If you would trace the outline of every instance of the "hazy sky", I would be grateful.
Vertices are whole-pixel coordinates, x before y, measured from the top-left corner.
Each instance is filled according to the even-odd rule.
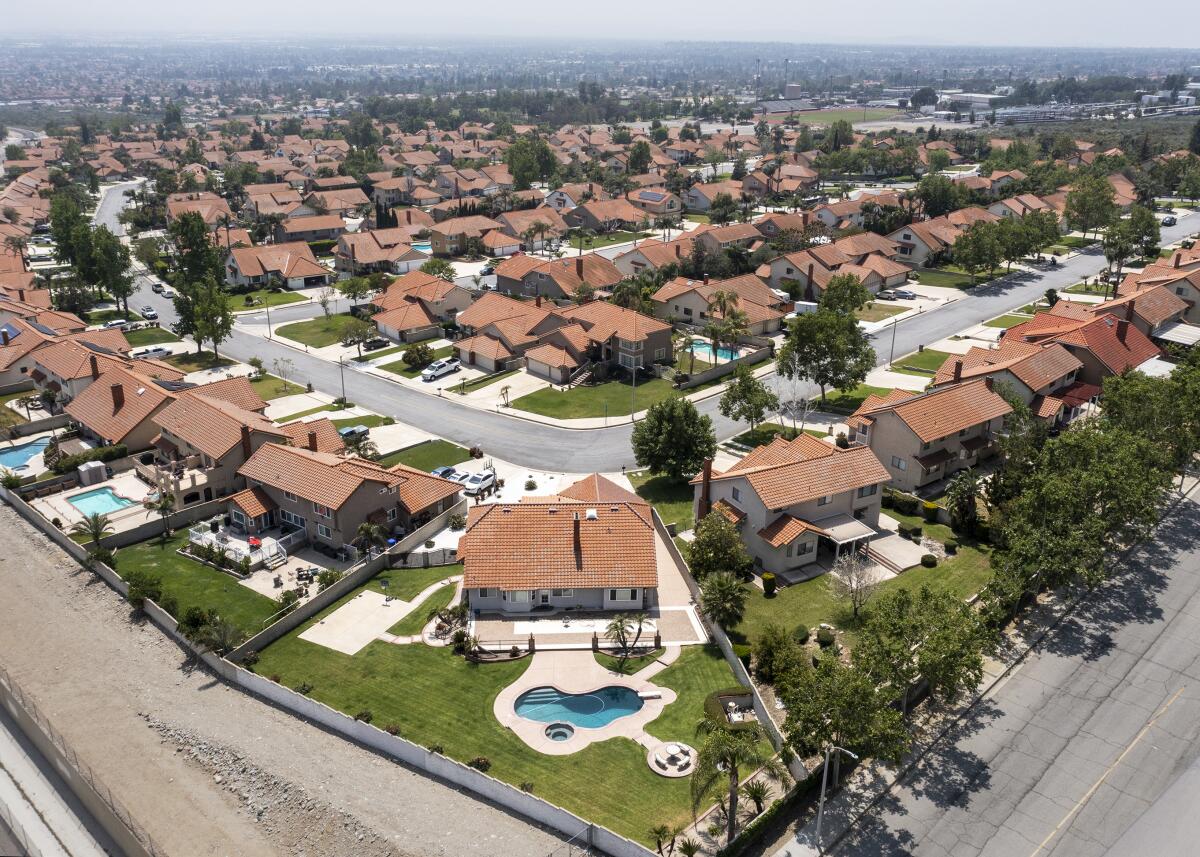
[[[0,16],[1,31],[42,33],[90,30],[125,34],[158,33],[236,35],[274,35],[367,33],[373,42],[382,37],[446,36],[629,37],[650,40],[703,39],[806,42],[1167,47],[1196,47],[1200,20],[1200,2],[1190,0],[1020,0],[907,0],[851,0],[844,2],[801,0],[762,0],[745,4],[723,0],[689,0],[683,3],[622,0],[549,2],[545,0],[458,0],[449,4],[420,0],[364,0],[342,5],[324,0],[286,0],[282,2],[248,2],[244,0],[207,0],[199,5],[175,0],[54,0],[48,4],[5,0]]]

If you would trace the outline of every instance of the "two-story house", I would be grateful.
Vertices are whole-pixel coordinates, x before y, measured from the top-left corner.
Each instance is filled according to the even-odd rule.
[[[1076,382],[1083,363],[1066,348],[1056,343],[1040,345],[1003,339],[997,348],[972,347],[964,355],[951,355],[938,370],[929,390],[987,377],[995,384],[1006,384],[1037,416],[1051,423],[1065,423],[1078,416],[1083,403],[1076,396],[1082,389]]]
[[[290,289],[308,288],[327,284],[332,278],[332,273],[318,263],[308,244],[302,241],[252,247],[236,247],[231,250],[226,263],[226,281],[231,285],[244,287],[251,286],[266,286],[276,280]]]

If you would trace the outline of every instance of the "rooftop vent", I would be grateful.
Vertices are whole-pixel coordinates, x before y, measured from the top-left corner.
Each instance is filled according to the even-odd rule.
[[[596,509],[592,508],[586,510],[585,514],[586,520],[598,520],[598,513]]]

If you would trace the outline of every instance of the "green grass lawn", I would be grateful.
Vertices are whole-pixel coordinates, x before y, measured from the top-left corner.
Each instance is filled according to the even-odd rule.
[[[387,468],[402,463],[426,473],[440,466],[452,466],[470,459],[470,455],[467,449],[447,441],[438,439],[389,454],[381,458],[379,463]]]
[[[694,521],[693,501],[694,491],[686,479],[676,481],[665,475],[652,476],[647,472],[629,474],[630,481],[634,488],[635,493],[654,507],[665,525],[675,523],[677,532],[693,529]]]
[[[266,373],[263,376],[250,382],[253,389],[263,400],[268,402],[275,399],[304,392],[306,387],[290,381],[285,381],[275,376]]]
[[[292,688],[307,681],[313,698],[351,715],[369,709],[377,727],[397,726],[402,737],[425,746],[440,745],[448,757],[465,762],[483,755],[492,763],[488,774],[515,785],[531,783],[534,794],[631,838],[648,844],[648,831],[657,824],[684,824],[692,818],[688,779],[670,780],[655,775],[645,763],[645,749],[628,739],[615,737],[568,756],[547,756],[534,751],[496,721],[491,708],[498,693],[525,672],[529,659],[474,665],[444,649],[417,644],[400,646],[376,640],[352,657],[298,638],[317,616],[262,651],[255,671]],[[731,669],[712,651],[689,646],[676,662],[654,679],[681,695],[647,730],[656,736],[695,743],[695,725],[703,713],[698,701],[709,692],[735,684]]]
[[[995,328],[1000,328],[1007,329],[1030,320],[1032,316],[1024,315],[1007,314],[985,322],[984,326]]]
[[[1112,290],[1110,286],[1106,288],[1104,284],[1098,283],[1086,283],[1081,282],[1068,287],[1065,291],[1069,293],[1103,296]]]
[[[951,355],[949,353],[930,349],[926,349],[919,352],[914,352],[897,359],[893,363],[891,370],[905,374],[927,377],[931,377]]]
[[[354,319],[348,312],[323,316],[282,326],[275,330],[276,335],[316,348],[325,347],[340,342],[344,332]]]
[[[409,601],[429,586],[447,578],[462,574],[462,564],[451,564],[424,568],[394,568],[385,570],[365,583],[366,588],[385,594],[391,595],[405,601]]]
[[[448,606],[455,592],[457,584],[451,583],[438,589],[427,598],[415,606],[411,612],[389,629],[388,633],[400,636],[417,636],[428,622],[429,613],[435,609],[440,610]]]
[[[5,428],[28,422],[27,418],[21,413],[9,406],[11,402],[33,395],[33,391],[21,391],[0,396],[0,428]]]
[[[823,109],[799,111],[795,115],[798,122],[806,124],[811,124],[815,122],[819,124],[831,123],[839,119],[845,119],[851,122],[869,122],[886,120],[898,115],[898,111],[890,108],[874,108],[850,107],[832,107]]]
[[[216,355],[211,351],[204,351],[199,354],[192,352],[174,354],[163,359],[169,364],[185,372],[191,372],[235,365],[236,361],[223,356]]]
[[[178,603],[180,615],[192,606],[215,611],[223,618],[236,625],[249,636],[262,629],[264,621],[279,609],[275,602],[243,585],[229,575],[179,555],[176,551],[188,542],[187,530],[177,532],[164,544],[157,538],[118,550],[118,573],[125,574],[135,569],[141,569],[160,577],[164,594],[173,596]]]
[[[788,440],[794,439],[796,434],[790,426],[786,426],[773,422],[764,422],[753,429],[742,433],[733,438],[733,442],[744,446],[755,447],[767,444],[777,435],[781,435]],[[825,431],[817,429],[803,429],[803,433],[822,439],[828,435]]]
[[[384,416],[373,414],[360,416],[332,420],[335,427],[339,429],[361,425],[371,428],[386,424],[391,424],[386,422],[388,418]]]
[[[402,360],[398,360],[393,362],[379,366],[378,368],[409,378],[414,378],[419,376],[426,366],[411,367]],[[433,356],[431,362],[450,356],[454,353],[454,346],[445,346],[432,351]],[[452,379],[453,375],[448,377]]]
[[[815,407],[820,411],[849,414],[854,412],[865,400],[869,396],[873,394],[885,396],[892,391],[890,389],[861,384],[854,389],[845,393],[835,390],[829,391],[824,402],[814,400]]]
[[[598,249],[614,245],[627,243],[647,237],[651,233],[618,230],[610,233],[594,235],[590,240],[584,242],[584,249]],[[578,252],[578,240],[569,243]]]
[[[626,675],[631,675],[641,670],[662,656],[665,650],[660,648],[641,655],[633,656],[626,659],[623,666],[619,657],[602,651],[594,653],[594,658],[598,664],[611,671]],[[639,646],[643,644],[645,640],[639,641]]]
[[[1068,235],[1062,237],[1056,241],[1056,245],[1064,246],[1071,249],[1079,249],[1096,244],[1098,239],[1094,238],[1086,238],[1079,236]]]
[[[85,314],[85,321],[90,325],[104,324],[110,321],[120,320],[137,321],[142,319],[142,316],[135,311],[130,310],[128,314],[117,308],[112,309],[94,310]]]
[[[627,380],[611,380],[595,385],[574,386],[566,391],[548,387],[523,396],[511,402],[513,408],[560,419],[585,418],[609,416],[624,416],[647,409],[653,404],[679,394],[666,379],[656,378],[648,381],[639,380],[635,390]]]
[[[967,289],[986,282],[1002,274],[1004,269],[996,269],[987,274],[981,273],[977,275],[974,284],[970,275],[961,268],[950,264],[945,264],[932,269],[920,269],[917,273],[917,279],[920,284],[930,286],[961,289]]]
[[[125,331],[124,335],[130,346],[135,347],[140,347],[163,343],[178,342],[182,339],[169,330],[161,327],[148,327],[130,331]]]
[[[253,291],[232,296],[231,301],[234,311],[239,311],[255,309],[261,309],[266,306],[273,307],[305,301],[307,299],[302,295],[292,291],[276,292],[263,289]],[[251,299],[253,303],[248,303],[247,298]]]
[[[514,368],[498,373],[486,376],[462,383],[452,389],[462,395],[487,386],[508,378],[522,370],[519,368]]]
[[[390,356],[396,354],[402,354],[409,346],[403,345],[365,353],[361,356],[357,356],[351,359],[355,362],[364,363],[386,356]]]
[[[878,322],[894,316],[906,311],[907,307],[882,304],[871,302],[855,311],[855,316],[859,321],[870,322]]]
[[[708,224],[712,221],[709,216],[701,213],[690,213],[685,215],[684,214],[684,219],[695,223],[704,224]]]
[[[278,424],[285,424],[304,417],[323,412],[330,411],[341,410],[341,407],[331,404],[324,404],[278,418],[274,421]]]

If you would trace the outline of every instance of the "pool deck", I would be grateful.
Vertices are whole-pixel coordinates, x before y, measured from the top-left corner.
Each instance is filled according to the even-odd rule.
[[[37,476],[47,471],[42,450],[29,457],[24,464],[6,468],[23,477]],[[55,432],[48,431],[11,439],[0,444],[0,453],[19,447],[23,447],[43,439],[48,440],[54,436]]]
[[[676,659],[680,652],[679,646],[669,646],[661,658],[633,675],[624,675],[607,670],[596,661],[591,651],[538,651],[521,677],[500,692],[494,701],[493,712],[499,723],[512,731],[527,745],[543,754],[561,756],[573,754],[593,743],[616,737],[630,738],[649,750],[661,744],[661,740],[645,733],[645,726],[659,716],[667,705],[675,701],[676,695],[673,690],[653,684],[650,679]],[[608,686],[627,687],[639,693],[657,693],[659,698],[645,699],[642,709],[599,728],[574,727],[574,734],[565,741],[553,741],[544,733],[549,724],[520,717],[515,710],[516,699],[523,693],[534,688],[552,686],[565,693],[582,694]]]
[[[114,532],[122,532],[136,527],[151,520],[162,520],[158,513],[143,506],[141,501],[153,491],[131,470],[116,474],[113,478],[94,485],[76,487],[65,492],[54,494],[33,500],[31,505],[49,520],[58,517],[63,523],[63,528],[67,530],[76,522],[83,520],[85,514],[69,502],[73,496],[107,488],[119,496],[135,501],[134,504],[106,514]]]

